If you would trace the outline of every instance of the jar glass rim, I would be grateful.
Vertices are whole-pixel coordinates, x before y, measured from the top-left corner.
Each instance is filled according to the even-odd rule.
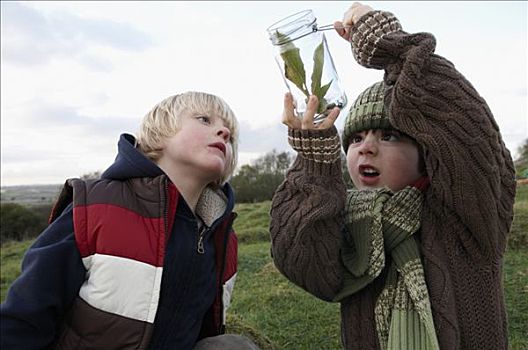
[[[312,9],[304,10],[288,16],[274,23],[267,28],[270,38],[273,44],[277,45],[284,44],[277,37],[277,32],[281,29],[280,33],[290,38],[288,42],[306,34],[308,29],[308,32],[312,32],[317,20],[314,16]],[[297,35],[294,37],[290,37],[294,32]],[[302,30],[298,33],[295,32]]]

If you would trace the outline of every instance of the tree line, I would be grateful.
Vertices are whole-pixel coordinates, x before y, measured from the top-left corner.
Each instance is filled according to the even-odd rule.
[[[283,182],[287,172],[295,160],[295,154],[290,152],[279,152],[273,150],[258,158],[249,164],[242,165],[229,181],[235,193],[236,203],[252,203],[270,200],[278,186]],[[2,203],[0,210],[0,243],[11,240],[23,240],[35,237],[46,228],[51,208],[53,203],[25,206],[15,203]],[[528,138],[519,148],[519,155],[516,160],[517,178],[528,178]],[[341,166],[343,173],[343,179],[348,188],[353,187],[346,168],[346,161],[342,153]],[[100,177],[101,171],[96,171],[79,176],[85,180]]]
[[[253,203],[271,200],[274,192],[284,179],[295,158],[295,154],[288,152],[278,152],[274,150],[256,159],[250,164],[242,165],[230,181],[235,193],[236,203]],[[34,205],[28,206],[15,203],[2,203],[0,210],[0,243],[12,240],[19,241],[35,237],[47,227],[49,214],[53,203]],[[528,138],[519,148],[519,154],[515,162],[518,179],[528,179]],[[345,158],[342,153],[341,165],[343,172],[343,179],[349,189],[353,186],[348,175]],[[100,177],[101,171],[96,171],[79,176],[85,180]]]
[[[235,193],[236,203],[253,203],[271,200],[274,192],[284,179],[295,158],[294,154],[290,152],[279,152],[273,150],[258,158],[249,164],[242,165],[229,181]],[[46,228],[53,203],[27,206],[15,203],[1,203],[0,243],[12,240],[19,241],[35,237]],[[79,176],[84,180],[98,178],[102,175],[99,170]],[[343,169],[347,168],[343,158]]]

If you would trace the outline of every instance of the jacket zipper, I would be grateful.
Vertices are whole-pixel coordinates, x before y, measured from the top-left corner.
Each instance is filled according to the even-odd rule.
[[[203,242],[205,233],[207,231],[207,227],[205,225],[200,229],[198,237],[197,250],[197,251],[199,254],[203,254],[205,253],[204,244]]]

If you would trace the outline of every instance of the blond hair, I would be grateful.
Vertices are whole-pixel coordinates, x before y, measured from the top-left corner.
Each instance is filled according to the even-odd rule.
[[[187,112],[208,115],[212,115],[220,117],[230,131],[231,135],[231,141],[233,153],[231,162],[227,166],[223,175],[217,182],[218,185],[223,185],[233,173],[237,164],[238,154],[238,123],[234,113],[225,101],[220,97],[207,93],[191,91],[168,97],[154,106],[150,112],[144,117],[137,134],[137,139],[139,148],[147,157],[156,162],[162,155],[164,142],[169,138],[175,135],[181,129],[181,116],[183,112]]]

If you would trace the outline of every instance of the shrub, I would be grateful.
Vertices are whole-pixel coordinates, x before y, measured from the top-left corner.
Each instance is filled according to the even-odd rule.
[[[14,203],[2,203],[0,209],[0,242],[3,243],[10,240],[21,241],[30,238],[36,237],[47,225],[47,216],[50,211],[49,205],[45,205],[36,207],[27,207]]]

